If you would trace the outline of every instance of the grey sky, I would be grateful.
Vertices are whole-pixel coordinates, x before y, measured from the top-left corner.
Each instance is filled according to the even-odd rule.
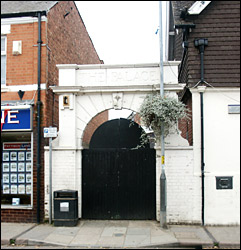
[[[159,36],[155,33],[159,25],[159,1],[75,1],[77,6],[86,26],[88,32],[101,59],[107,64],[143,63],[156,63],[160,61]]]

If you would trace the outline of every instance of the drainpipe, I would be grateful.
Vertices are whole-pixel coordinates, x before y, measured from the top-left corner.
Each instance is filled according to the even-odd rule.
[[[41,12],[38,12],[38,42],[37,40],[38,48],[38,87],[37,94],[38,92],[37,99],[37,223],[40,223],[40,179],[41,161],[41,103],[41,96],[40,98],[41,92],[41,85],[40,87],[41,81],[41,46],[42,42],[41,37]]]
[[[195,47],[198,47],[199,48],[201,64],[201,78],[200,83],[205,83],[204,78],[204,54],[205,46],[209,45],[208,44],[208,39],[203,38],[201,39],[197,39],[194,41]]]
[[[200,91],[200,103],[201,123],[201,178],[202,198],[202,224],[204,227],[204,193],[204,177],[205,179],[204,172],[205,163],[204,160],[204,128],[203,101],[203,94],[205,87],[201,90]],[[204,54],[205,46],[209,45],[208,44],[208,39],[202,38],[204,39],[197,39],[194,41],[195,47],[197,47],[199,50],[200,54],[201,74],[201,78],[198,84],[201,83],[205,83],[204,78]]]

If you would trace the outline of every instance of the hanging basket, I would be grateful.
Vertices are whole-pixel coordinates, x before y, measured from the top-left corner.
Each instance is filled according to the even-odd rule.
[[[184,118],[189,119],[188,110],[184,104],[176,99],[166,96],[163,98],[158,94],[148,94],[144,100],[140,108],[140,115],[143,125],[152,130],[153,130],[156,136],[161,136],[161,125],[164,124],[164,134],[165,136],[169,134],[171,129],[177,125],[179,119],[183,119]]]

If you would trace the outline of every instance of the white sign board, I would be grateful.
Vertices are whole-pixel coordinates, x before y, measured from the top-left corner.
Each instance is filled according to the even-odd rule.
[[[60,212],[69,212],[69,202],[61,202],[60,205]]]
[[[57,127],[50,127],[48,128],[44,128],[44,138],[57,137]]]

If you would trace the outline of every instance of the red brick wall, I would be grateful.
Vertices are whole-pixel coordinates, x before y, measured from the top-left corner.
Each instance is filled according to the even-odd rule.
[[[181,135],[183,138],[188,140],[190,146],[194,145],[193,144],[193,134],[192,117],[192,97],[190,93],[187,94],[188,98],[185,98],[183,101],[186,105],[189,111],[188,113],[190,117],[190,119],[183,119],[179,120],[178,124],[178,128],[181,132]]]
[[[11,24],[11,33],[7,35],[7,56],[6,81],[6,85],[16,85],[33,84],[37,84],[37,59],[38,47],[33,46],[37,44],[38,36],[38,23],[29,23],[25,24]],[[13,41],[22,41],[22,55],[13,55],[12,53]],[[46,68],[46,60],[44,60],[46,57],[46,47],[42,47],[42,63],[41,65],[43,69]],[[46,82],[46,72],[47,71],[43,70],[41,75],[42,79],[42,82]],[[41,33],[46,33],[46,29],[45,25],[42,25]],[[46,43],[46,36],[42,36],[43,43]],[[2,95],[3,99],[5,97]]]
[[[58,70],[56,66],[58,64],[101,64],[101,61],[87,32],[86,28],[78,11],[73,1],[59,1],[50,11],[47,16],[48,20],[47,35],[47,41],[49,50],[47,50],[48,70],[48,86],[54,85],[58,85]],[[58,123],[58,96],[56,96],[51,92],[47,92],[48,100],[46,112],[48,112],[48,116],[47,123],[57,127]],[[66,12],[70,13],[65,17]]]

